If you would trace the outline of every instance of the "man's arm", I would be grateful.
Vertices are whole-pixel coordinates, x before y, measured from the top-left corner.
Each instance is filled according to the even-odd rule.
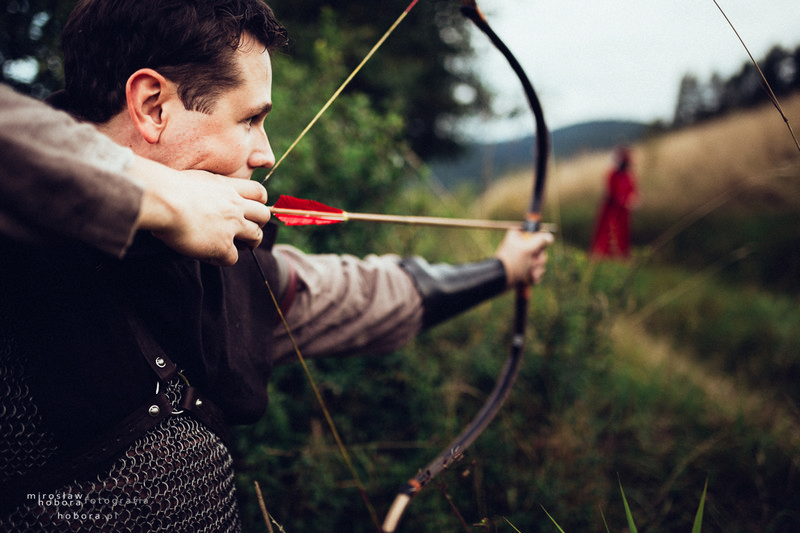
[[[419,333],[498,295],[519,283],[535,284],[540,282],[545,272],[547,259],[546,249],[553,241],[553,236],[547,233],[525,234],[519,231],[510,231],[498,249],[494,259],[462,265],[430,264],[419,258],[400,259],[396,256],[369,256],[363,260],[347,255],[307,255],[290,246],[276,246],[274,252],[282,266],[284,282],[294,278],[294,286],[287,291],[294,295],[285,315],[302,354],[307,357],[384,353],[399,348]],[[276,364],[291,362],[296,356],[283,324],[276,325]]]
[[[0,233],[17,240],[34,241],[56,237],[79,240],[115,256],[123,256],[138,229],[151,230],[169,245],[184,254],[218,264],[232,264],[238,256],[233,242],[237,238],[252,247],[261,241],[261,226],[269,219],[266,192],[259,184],[229,179],[198,171],[179,172],[135,156],[130,150],[119,146],[87,124],[82,124],[40,102],[17,93],[7,86],[0,84]]]
[[[293,279],[294,286],[288,291],[292,294],[291,302],[285,310],[287,320],[302,354],[306,358],[384,353],[397,349],[412,339],[422,328],[422,299],[410,277],[399,265],[399,257],[390,255],[380,256],[372,255],[362,259],[349,255],[321,254],[308,255],[290,246],[280,245],[275,247],[273,254],[284,267],[285,279]],[[294,362],[296,357],[291,341],[282,322],[275,325],[275,364]]]

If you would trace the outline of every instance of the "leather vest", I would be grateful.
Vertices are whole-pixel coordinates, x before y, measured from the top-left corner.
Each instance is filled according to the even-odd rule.
[[[26,362],[25,371],[31,395],[42,418],[43,429],[53,434],[59,451],[50,468],[40,469],[47,479],[33,477],[33,484],[54,484],[53,469],[68,470],[55,478],[68,476],[109,459],[173,411],[163,396],[163,382],[179,370],[190,385],[180,407],[187,407],[195,415],[224,438],[225,425],[252,423],[262,416],[267,406],[267,383],[272,370],[272,335],[277,313],[257,266],[248,250],[241,250],[239,261],[233,267],[218,267],[180,256],[147,233],[140,233],[122,261],[83,247],[31,247],[0,241],[0,312],[4,333],[13,336],[13,347]],[[263,245],[255,252],[272,288],[278,288],[278,271],[271,249],[277,230],[275,224],[266,225]],[[18,490],[32,483],[21,479]]]

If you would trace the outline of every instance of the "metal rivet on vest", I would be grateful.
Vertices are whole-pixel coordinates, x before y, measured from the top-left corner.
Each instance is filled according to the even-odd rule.
[[[151,417],[155,418],[159,416],[160,414],[160,409],[158,405],[153,405],[149,408],[148,412]]]
[[[160,357],[155,358],[155,362],[156,366],[160,368],[164,368],[166,366],[166,362],[164,358]]]
[[[197,399],[195,403],[195,406],[199,408],[202,407],[203,403],[201,399]]]

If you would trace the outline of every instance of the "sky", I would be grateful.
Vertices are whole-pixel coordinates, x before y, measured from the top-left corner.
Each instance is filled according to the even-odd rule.
[[[520,61],[541,99],[548,126],[553,129],[592,120],[617,119],[650,122],[660,119],[671,122],[681,78],[691,72],[704,82],[716,71],[725,78],[737,72],[749,58],[738,38],[712,0],[480,0],[478,4],[492,27]],[[717,0],[755,58],[760,61],[775,44],[793,51],[800,43],[800,0]],[[478,54],[475,68],[496,94],[496,111],[506,114],[527,105],[519,82],[504,59],[475,27],[472,41]],[[467,135],[475,140],[498,141],[517,138],[533,133],[532,119],[528,113],[513,119],[467,124]]]

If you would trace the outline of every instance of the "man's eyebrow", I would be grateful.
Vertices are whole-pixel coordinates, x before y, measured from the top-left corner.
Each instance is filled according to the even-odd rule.
[[[263,114],[266,115],[270,113],[273,107],[273,103],[267,103],[263,105],[252,108],[245,113],[249,116],[255,116]]]

